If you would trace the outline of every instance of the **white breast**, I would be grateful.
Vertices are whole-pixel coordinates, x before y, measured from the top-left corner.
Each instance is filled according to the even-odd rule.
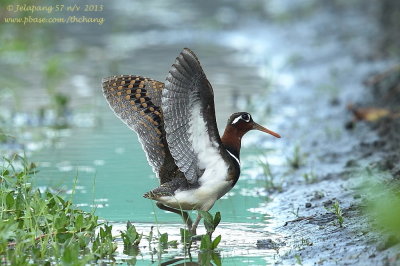
[[[175,196],[173,197],[162,197],[165,204],[176,208],[187,209],[198,209],[207,211],[214,205],[215,201],[221,197],[231,189],[232,181],[227,181],[228,169],[228,165],[221,156],[218,149],[218,143],[214,140],[210,139],[204,119],[201,114],[199,104],[195,104],[192,109],[189,132],[190,139],[194,152],[196,153],[200,169],[204,169],[204,173],[199,179],[200,187],[193,190],[183,191],[176,191]]]

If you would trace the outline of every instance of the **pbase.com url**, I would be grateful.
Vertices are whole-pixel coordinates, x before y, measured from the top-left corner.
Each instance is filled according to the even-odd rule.
[[[79,16],[81,17],[73,16],[69,16],[65,18],[61,17],[51,17],[47,18],[43,17],[38,17],[27,16],[23,17],[17,18],[8,17],[4,18],[4,22],[7,23],[13,23],[26,24],[39,23],[37,24],[46,23],[66,23],[64,24],[73,23],[95,23],[99,25],[103,24],[105,20],[103,17],[93,17]]]

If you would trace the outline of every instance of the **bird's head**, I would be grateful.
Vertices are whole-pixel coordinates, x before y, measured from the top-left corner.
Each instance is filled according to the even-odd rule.
[[[226,129],[227,129],[229,133],[227,134],[235,134],[239,139],[246,133],[251,130],[258,130],[272,135],[278,138],[282,137],[278,134],[264,127],[253,121],[252,117],[249,113],[245,112],[239,112],[231,115],[228,121]]]

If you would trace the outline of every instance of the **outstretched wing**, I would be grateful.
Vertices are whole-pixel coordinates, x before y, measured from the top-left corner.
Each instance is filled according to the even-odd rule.
[[[168,161],[173,159],[169,153],[167,143],[165,139],[165,133],[163,123],[163,115],[160,108],[162,91],[165,85],[158,81],[143,77],[127,75],[113,76],[103,80],[103,92],[111,108],[115,113],[126,125],[137,133],[148,160],[154,171],[160,179],[161,183],[167,182],[170,177],[162,175],[163,164],[171,165]],[[173,163],[170,168],[174,167]]]
[[[184,174],[189,183],[194,184],[202,174],[205,169],[216,161],[222,159],[219,153],[219,148],[221,144],[221,140],[219,135],[215,116],[214,99],[213,90],[203,71],[199,61],[194,53],[186,47],[177,58],[170,70],[166,80],[165,87],[162,93],[162,108],[164,116],[166,135],[169,149],[176,164]]]

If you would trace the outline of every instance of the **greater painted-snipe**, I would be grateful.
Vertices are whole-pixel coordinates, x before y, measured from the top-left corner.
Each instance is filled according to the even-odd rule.
[[[186,211],[191,210],[209,211],[217,200],[230,190],[236,183],[240,174],[240,157],[241,139],[246,132],[256,129],[280,138],[278,134],[257,124],[248,112],[239,112],[231,115],[222,138],[219,134],[216,121],[213,90],[195,54],[189,49],[185,48],[176,59],[170,70],[165,83],[148,78],[132,75],[122,75],[109,77],[103,80],[103,92],[111,108],[120,119],[129,127],[137,133],[150,165],[160,181],[160,186],[146,193],[144,197],[157,201],[156,205],[160,208],[181,215],[191,232],[195,234],[197,226],[201,218],[199,214],[194,224]]]

